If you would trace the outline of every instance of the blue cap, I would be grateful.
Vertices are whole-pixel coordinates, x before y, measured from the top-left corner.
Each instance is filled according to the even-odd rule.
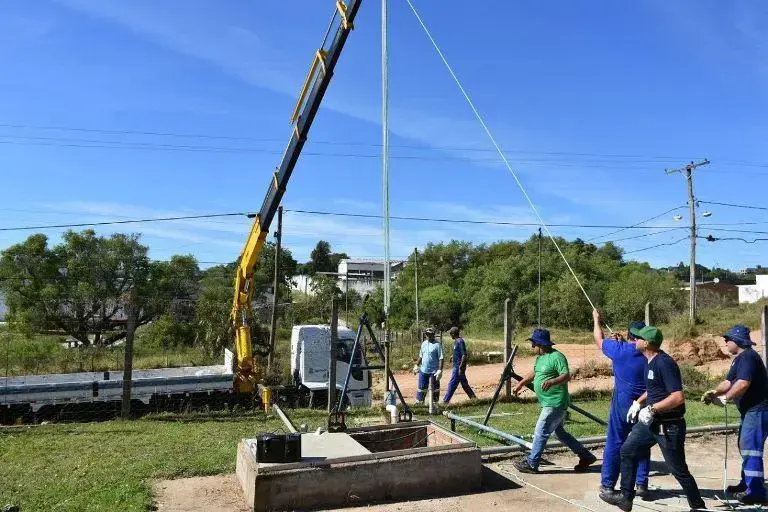
[[[549,331],[545,329],[535,329],[532,334],[528,339],[530,341],[537,345],[542,346],[551,346],[555,344],[551,340]]]
[[[741,347],[746,348],[756,344],[750,340],[750,329],[742,324],[737,324],[730,329],[724,334],[721,336],[728,341],[732,341]]]
[[[639,330],[643,329],[646,325],[644,321],[632,321],[629,325],[628,330],[630,339],[635,339],[635,337],[632,333],[632,329]]]

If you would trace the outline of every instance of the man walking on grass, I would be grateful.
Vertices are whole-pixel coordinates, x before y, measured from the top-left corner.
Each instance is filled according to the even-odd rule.
[[[706,508],[698,487],[686,464],[684,446],[686,433],[685,404],[680,370],[676,362],[660,348],[663,340],[662,332],[651,325],[641,328],[632,327],[629,332],[637,338],[636,346],[648,360],[648,368],[646,376],[646,391],[631,405],[627,417],[628,421],[637,421],[621,448],[621,469],[620,492],[601,492],[599,496],[604,501],[618,507],[625,512],[632,511],[638,462],[649,457],[651,447],[658,443],[665,461],[686,495],[690,508],[694,510]]]
[[[471,400],[477,398],[469,384],[466,376],[467,358],[467,348],[464,340],[460,335],[460,329],[455,326],[450,328],[449,333],[454,342],[452,358],[453,368],[452,374],[445,394],[443,400],[443,404],[448,404],[457,388],[460,383],[464,391]]]
[[[418,374],[418,387],[416,399],[418,404],[423,404],[431,380],[433,392],[433,402],[437,403],[439,396],[439,383],[444,362],[442,346],[442,343],[435,338],[435,329],[431,327],[427,327],[424,332],[427,338],[421,345],[419,357],[413,369],[414,373]]]
[[[517,470],[523,473],[537,473],[540,461],[547,441],[553,432],[563,444],[580,457],[574,471],[585,471],[597,458],[563,428],[564,421],[570,401],[568,387],[570,376],[567,359],[562,353],[554,349],[548,329],[535,329],[529,340],[536,355],[533,371],[523,378],[514,389],[513,393],[517,396],[525,385],[533,381],[534,389],[541,407],[541,412],[535,428],[531,452],[527,458],[513,463]]]
[[[734,495],[742,504],[758,504],[765,503],[767,497],[764,482],[764,447],[768,434],[768,376],[765,365],[757,352],[751,347],[755,344],[750,340],[750,329],[743,325],[736,325],[723,335],[726,342],[729,353],[735,356],[725,380],[714,390],[707,391],[702,398],[703,403],[724,406],[728,400],[734,401],[741,415],[738,444],[742,457],[742,467],[740,484],[726,488],[727,493]]]
[[[627,333],[628,342],[621,339],[605,339],[600,313],[595,309],[593,313],[593,333],[595,344],[612,362],[612,369],[614,377],[614,386],[609,413],[606,442],[603,457],[600,492],[610,493],[614,491],[620,472],[620,449],[632,429],[632,424],[626,420],[631,404],[645,392],[645,379],[648,366],[646,358],[636,347],[635,338],[631,331]],[[648,495],[649,458],[641,458],[638,463],[636,483],[636,496],[645,499]],[[629,329],[641,329],[646,326],[642,320],[630,323]]]

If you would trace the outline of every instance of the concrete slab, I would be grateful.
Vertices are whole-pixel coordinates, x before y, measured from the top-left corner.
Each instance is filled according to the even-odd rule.
[[[341,435],[321,434],[302,434],[302,454],[304,455],[304,438],[308,439],[308,454],[315,454],[302,462],[282,464],[266,464],[255,461],[255,440],[245,439],[238,446],[236,472],[248,504],[254,511],[309,509],[367,503],[423,495],[426,488],[435,495],[454,494],[478,489],[482,481],[482,465],[480,451],[477,445],[429,421],[356,428]]]

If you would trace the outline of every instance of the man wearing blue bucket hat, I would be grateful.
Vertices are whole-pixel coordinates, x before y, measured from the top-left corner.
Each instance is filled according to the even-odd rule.
[[[579,463],[573,468],[577,471],[583,471],[596,461],[596,457],[563,428],[563,424],[570,401],[567,382],[571,379],[567,360],[563,354],[553,348],[554,344],[551,340],[549,331],[545,329],[535,329],[529,339],[537,357],[532,371],[520,381],[513,391],[516,396],[529,383],[533,381],[535,391],[541,407],[541,412],[535,428],[531,452],[526,459],[515,462],[514,465],[518,471],[525,473],[536,473],[547,441],[553,432],[563,444],[579,456]]]
[[[768,436],[768,376],[765,365],[759,355],[752,348],[755,344],[751,341],[749,328],[740,324],[733,327],[723,335],[729,353],[735,356],[726,378],[716,389],[706,392],[702,398],[703,403],[724,406],[727,400],[734,401],[741,415],[741,424],[739,434],[739,446],[742,457],[741,481],[738,485],[729,486],[726,490],[744,504],[756,504],[766,502],[767,497],[764,482],[764,469],[763,458],[765,441]]]
[[[593,336],[597,348],[612,361],[612,369],[614,377],[614,385],[609,412],[606,441],[601,472],[600,493],[615,493],[614,488],[619,478],[621,458],[620,454],[621,446],[628,436],[633,426],[627,419],[631,407],[640,408],[637,399],[646,391],[645,380],[648,365],[645,356],[636,348],[635,337],[630,331],[645,328],[645,323],[641,321],[633,321],[629,326],[626,340],[605,339],[600,313],[595,309],[593,313]],[[643,457],[638,462],[635,495],[643,499],[648,497],[649,458]]]

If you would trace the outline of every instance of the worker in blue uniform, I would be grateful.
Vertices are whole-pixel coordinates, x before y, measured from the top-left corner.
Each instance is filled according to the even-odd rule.
[[[443,405],[448,404],[460,383],[467,396],[471,399],[477,398],[469,383],[466,376],[466,371],[468,354],[465,341],[460,335],[460,330],[457,326],[450,327],[449,334],[454,341],[453,354],[451,360],[453,364],[453,369],[446,393],[443,398]]]
[[[735,402],[741,416],[741,423],[739,433],[739,447],[742,457],[741,482],[737,485],[729,486],[726,490],[744,504],[752,504],[765,503],[768,497],[764,484],[764,466],[763,459],[765,442],[768,437],[768,376],[765,365],[758,353],[751,347],[755,344],[750,340],[750,329],[743,325],[736,325],[723,335],[729,353],[735,356],[726,378],[716,389],[706,392],[702,398],[703,403],[724,406],[728,400]]]
[[[645,380],[647,369],[647,360],[643,354],[636,349],[635,338],[630,332],[632,328],[641,329],[646,325],[641,320],[630,323],[626,341],[622,339],[605,339],[600,313],[595,309],[593,313],[593,333],[596,346],[607,357],[611,360],[614,377],[614,386],[609,413],[606,442],[601,473],[601,492],[613,492],[620,473],[620,449],[632,429],[632,424],[627,421],[627,414],[634,401],[646,391]],[[638,463],[635,495],[642,499],[648,498],[649,457],[641,457]]]
[[[432,385],[432,396],[435,404],[438,402],[440,393],[440,380],[444,363],[443,351],[441,341],[436,339],[435,328],[429,327],[423,331],[427,339],[421,344],[419,357],[413,369],[414,374],[418,374],[418,386],[416,399],[418,404],[423,404],[430,384]]]

